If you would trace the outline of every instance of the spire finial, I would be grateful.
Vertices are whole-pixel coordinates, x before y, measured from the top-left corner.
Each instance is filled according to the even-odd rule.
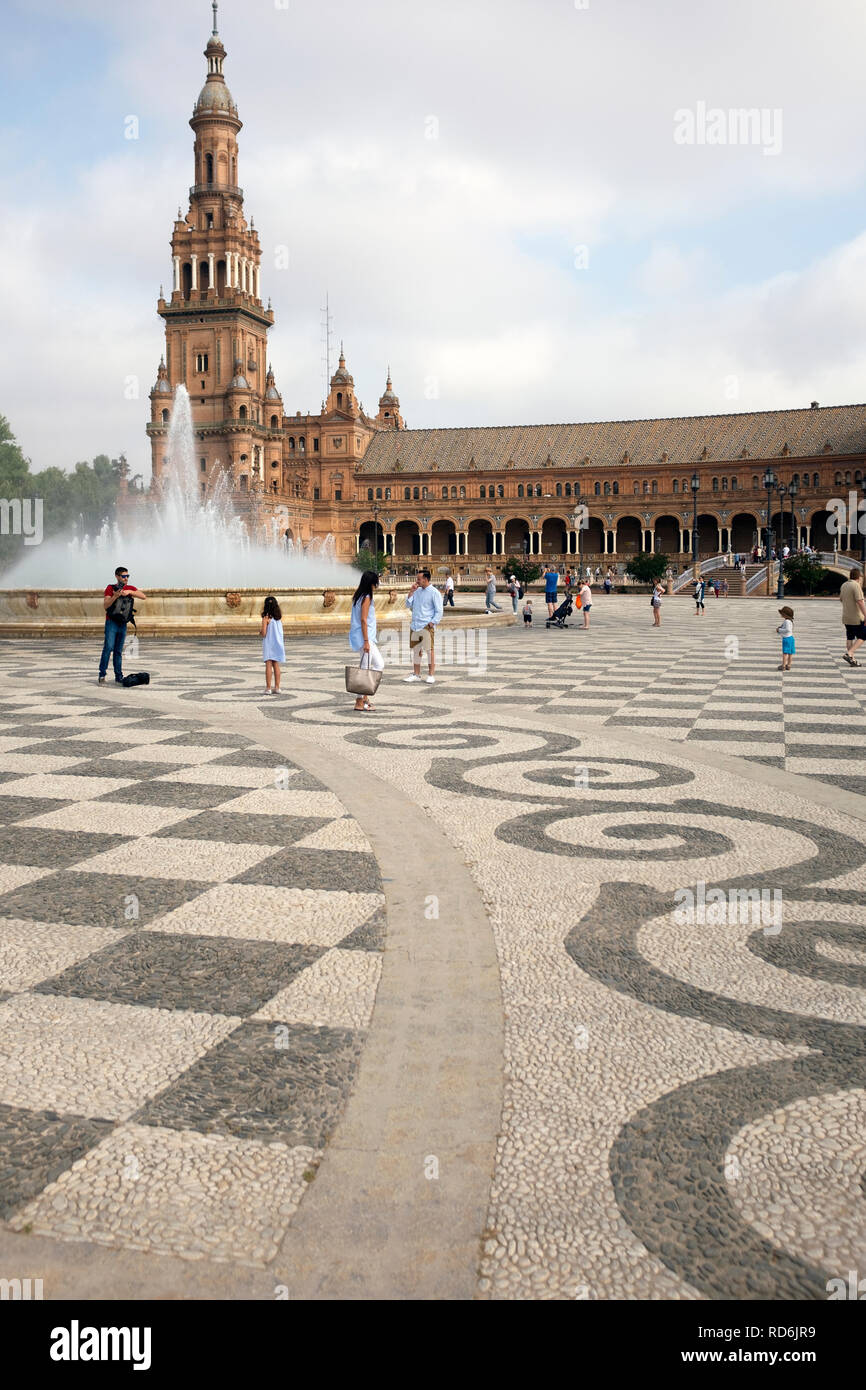
[[[217,16],[218,6],[217,0],[213,0],[212,6],[213,14],[213,35],[216,36],[218,32]]]

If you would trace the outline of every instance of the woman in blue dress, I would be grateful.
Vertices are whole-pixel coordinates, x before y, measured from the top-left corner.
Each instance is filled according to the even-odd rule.
[[[280,694],[280,665],[285,663],[285,651],[281,609],[274,596],[267,596],[263,604],[261,629],[262,643],[262,658],[265,664],[266,694],[272,694],[271,683],[273,679],[273,694]]]
[[[374,592],[379,583],[379,575],[373,571],[367,571],[362,574],[358,587],[353,596],[349,637],[350,646],[353,651],[361,652],[360,667],[382,672],[385,663],[377,643],[377,625],[374,600]],[[359,712],[371,712],[373,707],[368,696],[358,696],[353,709]]]

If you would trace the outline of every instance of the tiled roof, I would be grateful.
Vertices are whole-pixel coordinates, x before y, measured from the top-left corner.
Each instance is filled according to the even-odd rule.
[[[639,466],[683,466],[781,458],[787,444],[789,458],[822,455],[828,441],[835,455],[866,453],[866,404],[660,419],[565,424],[388,431],[376,433],[358,470],[359,474],[428,473],[435,461],[439,473],[462,472],[474,467],[481,471],[506,470],[511,460],[515,469],[542,469],[549,454],[556,468],[568,470]]]

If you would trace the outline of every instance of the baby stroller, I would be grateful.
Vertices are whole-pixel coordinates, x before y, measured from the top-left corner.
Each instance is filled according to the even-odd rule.
[[[561,629],[569,625],[565,620],[572,614],[574,605],[571,595],[569,594],[560,606],[555,610],[553,615],[546,620],[546,628],[556,627]]]

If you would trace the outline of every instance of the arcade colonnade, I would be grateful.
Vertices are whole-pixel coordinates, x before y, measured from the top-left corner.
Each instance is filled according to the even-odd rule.
[[[573,516],[566,514],[503,515],[383,516],[377,506],[377,517],[361,522],[355,535],[355,550],[372,546],[398,558],[422,557],[480,561],[509,554],[528,554],[565,560],[576,556],[625,559],[640,552],[663,552],[677,559],[691,554],[692,514],[668,512],[617,515],[589,510],[582,527],[575,530]],[[736,512],[703,510],[698,513],[699,553],[750,552],[766,522],[766,511],[746,507]],[[792,521],[790,511],[772,516],[773,531],[793,547],[812,543],[812,529],[818,527],[817,546],[827,548],[826,512],[800,508]]]

